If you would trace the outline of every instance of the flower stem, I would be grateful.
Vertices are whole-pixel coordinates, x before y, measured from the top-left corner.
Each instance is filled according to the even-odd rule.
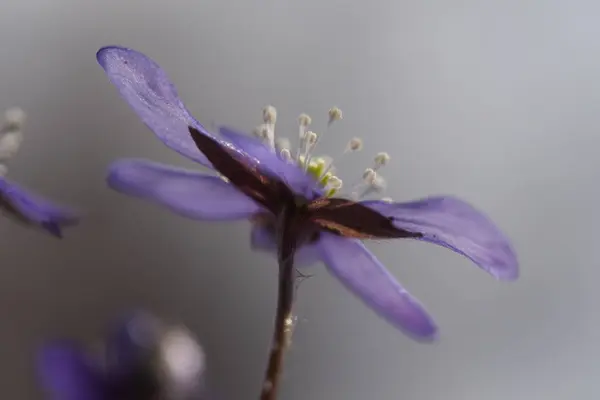
[[[295,246],[295,239],[290,231],[292,215],[281,215],[282,220],[279,231],[279,241],[278,262],[279,266],[278,289],[278,297],[273,336],[267,369],[265,375],[260,400],[276,400],[277,394],[283,369],[283,361],[285,352],[291,340],[292,330],[292,311],[294,298],[295,278],[294,260]]]

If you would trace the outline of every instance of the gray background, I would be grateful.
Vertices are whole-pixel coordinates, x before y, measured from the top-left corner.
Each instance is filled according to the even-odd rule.
[[[463,197],[490,214],[513,240],[521,258],[522,278],[514,284],[498,283],[459,256],[436,246],[401,241],[371,246],[378,256],[433,313],[441,328],[441,340],[432,346],[413,342],[379,319],[317,265],[315,277],[301,285],[297,310],[300,318],[286,372],[281,399],[408,400],[583,399],[596,397],[600,391],[597,331],[600,321],[597,310],[600,249],[598,239],[600,98],[599,3],[591,0],[442,0],[378,1],[306,0],[298,1],[31,0],[5,2],[0,18],[0,109],[19,104],[29,112],[25,143],[11,166],[9,177],[43,194],[88,211],[84,223],[61,242],[3,220],[0,226],[0,386],[4,399],[39,399],[31,359],[34,349],[46,336],[65,335],[88,340],[100,337],[107,323],[122,311],[138,305],[188,323],[200,337],[208,352],[210,384],[225,399],[256,399],[265,365],[275,303],[276,265],[270,256],[250,252],[247,223],[216,224],[188,221],[159,208],[109,191],[103,182],[106,164],[122,156],[137,156],[185,166],[193,165],[161,145],[119,97],[95,61],[95,50],[106,44],[122,44],[147,53],[167,70],[193,114],[207,125],[214,121],[250,129],[259,122],[261,106],[270,103],[279,108],[279,130],[295,135],[296,115],[307,111],[318,124],[332,104],[343,108],[345,119],[324,141],[322,150],[335,154],[352,135],[365,138],[365,152],[346,162],[341,178],[351,179],[367,165],[375,151],[388,150],[394,159],[388,169],[389,195],[400,201],[443,192]]]

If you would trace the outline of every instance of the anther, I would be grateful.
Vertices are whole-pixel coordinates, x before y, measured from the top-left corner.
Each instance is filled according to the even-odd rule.
[[[305,140],[307,128],[312,122],[311,117],[304,113],[299,116],[299,138],[298,147],[296,151],[296,159],[299,160],[303,149],[305,145]]]
[[[285,161],[292,161],[293,159],[290,150],[286,148],[280,150],[280,154],[281,158]]]
[[[307,170],[311,163],[311,152],[315,147],[318,140],[318,136],[315,132],[307,131],[305,135],[304,142],[304,154],[305,158],[304,165],[304,170]]]
[[[377,174],[376,173],[372,168],[367,168],[363,173],[362,177],[364,181],[365,181],[368,183],[372,183]]]
[[[389,154],[385,152],[381,152],[376,155],[374,159],[376,169],[386,165],[389,162],[390,158]]]
[[[16,108],[11,108],[5,111],[4,116],[5,120],[3,130],[7,131],[12,130],[20,130],[26,119],[26,114],[21,108],[15,107]]]
[[[318,136],[315,132],[309,131],[307,131],[305,135],[305,140],[308,146],[313,146],[316,144],[318,137]]]
[[[268,138],[269,134],[269,130],[267,126],[268,125],[262,124],[264,125],[260,125],[253,130],[254,135],[258,138],[264,140]]]
[[[385,197],[381,198],[381,201],[387,203],[392,203],[393,201],[394,200],[390,197]]]
[[[327,185],[330,189],[338,190],[342,188],[343,184],[343,181],[339,178],[337,176],[333,176],[328,180]]]
[[[301,127],[308,127],[312,122],[312,120],[310,116],[304,113],[299,116],[299,123]]]
[[[277,112],[275,108],[275,107],[268,105],[270,106],[266,106],[263,110],[263,120],[265,123],[272,124],[276,124]]]
[[[347,148],[346,146],[346,151],[359,151],[362,149],[363,145],[363,141],[359,138],[352,138],[348,143]]]
[[[335,121],[341,120],[342,118],[342,112],[339,108],[335,107],[334,107],[329,110],[329,124],[333,123]]]

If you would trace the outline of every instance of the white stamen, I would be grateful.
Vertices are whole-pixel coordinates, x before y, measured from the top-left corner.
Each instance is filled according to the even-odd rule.
[[[25,112],[19,108],[12,108],[5,111],[5,120],[0,132],[0,162],[5,162],[14,156],[18,151],[23,140],[22,126],[26,118]],[[4,169],[4,173],[8,172],[5,164]]]
[[[331,169],[331,168],[333,164],[333,159],[330,157],[325,155],[318,158],[317,162],[321,168],[324,168]]]
[[[272,106],[266,106],[263,110],[263,118],[264,124],[262,125],[266,132],[262,133],[261,131],[261,137],[271,149],[275,149],[275,126],[277,115],[276,109]]]
[[[14,131],[9,131],[5,133],[0,133],[0,162],[6,161],[13,157],[18,151],[20,147],[23,140],[23,136],[22,131],[18,130]]]
[[[312,120],[310,116],[304,113],[299,116],[299,122],[300,126],[305,128],[309,126],[312,122]],[[300,136],[303,137],[303,135]]]
[[[319,135],[308,129],[313,120],[306,114],[301,114],[298,119],[299,124],[298,133],[299,146],[295,150],[296,156],[294,157],[290,141],[285,138],[275,138],[275,125],[277,117],[276,109],[272,106],[268,106],[263,109],[263,124],[256,129],[254,134],[280,155],[281,159],[287,162],[295,162],[306,171],[322,171],[318,180],[322,182],[326,189],[337,191],[342,188],[342,180],[333,174],[334,164],[332,158],[314,158],[314,150],[334,121],[340,121],[343,117],[342,111],[336,107],[331,108],[328,113],[329,118],[326,129]],[[350,196],[354,199],[359,199],[373,192],[380,192],[385,189],[386,181],[378,174],[378,170],[389,163],[390,157],[388,153],[380,152],[374,158],[374,165],[364,171],[360,180],[352,186]],[[363,150],[363,142],[361,138],[355,137],[349,141],[341,155],[342,158],[347,153]],[[381,198],[385,202],[392,202],[391,198]]]
[[[371,187],[377,192],[380,192],[386,189],[387,183],[384,178],[379,175],[375,175],[375,176],[371,183]]]
[[[263,125],[260,125],[253,130],[253,134],[258,138],[263,140],[267,139],[268,135],[268,126],[265,124],[261,124]]]
[[[316,142],[312,145],[312,149],[311,150],[315,148],[318,143],[327,132],[330,126],[334,121],[341,120],[342,118],[342,112],[339,108],[335,107],[334,107],[330,109],[329,114],[329,119],[328,123],[327,128],[321,135],[317,137]],[[308,154],[308,160],[310,163],[310,154]]]
[[[16,108],[11,108],[5,111],[4,115],[5,123],[4,121],[3,131],[12,130],[20,130],[22,127],[26,119],[26,114],[21,108],[15,107]]]
[[[311,117],[304,113],[299,116],[299,138],[298,147],[296,153],[296,159],[299,159],[305,144],[305,139],[307,128],[312,122]]]
[[[280,150],[280,155],[283,160],[288,162],[293,160],[290,150],[286,148]]]
[[[307,131],[305,135],[304,142],[305,146],[304,151],[304,155],[308,157],[313,149],[318,140],[318,136],[315,132],[309,131]],[[307,159],[307,163],[311,160]]]
[[[262,124],[255,128],[253,132],[255,136],[263,141],[267,145],[272,149],[276,148],[275,147],[274,134],[274,125],[270,124]]]
[[[392,203],[393,201],[394,200],[390,197],[385,197],[381,198],[381,201],[387,203]]]
[[[311,153],[314,149],[318,141],[319,136],[315,132],[307,131],[305,137],[304,141],[305,147],[304,152],[305,166],[306,171],[311,162]]]
[[[339,178],[335,176],[332,177],[328,179],[327,185],[330,189],[334,189],[337,190],[341,189],[343,185],[343,181]]]
[[[0,131],[0,163],[4,163],[14,156],[19,150],[23,141],[23,135],[22,128],[26,118],[25,111],[17,107],[13,108],[10,108],[4,112],[4,122]],[[3,164],[0,167],[0,176],[4,176],[8,171],[8,167]]]
[[[312,146],[315,145],[318,139],[318,135],[314,132],[310,131],[308,131],[306,135],[306,140],[308,144]]]
[[[385,152],[380,152],[375,156],[374,160],[375,164],[375,168],[376,170],[383,166],[384,166],[389,162],[390,158],[389,154]]]
[[[357,195],[357,199],[361,199],[372,193],[379,193],[386,189],[386,182],[384,178],[375,173],[370,178],[368,181],[365,181],[366,185],[363,185],[364,187],[363,191],[359,194],[356,191],[355,194]]]
[[[377,174],[376,173],[372,168],[367,168],[363,173],[362,177],[364,181],[370,184],[373,181]]]
[[[324,168],[323,171],[319,177],[319,180],[323,179],[328,173],[334,173],[335,169],[334,163],[333,162],[333,158],[327,156],[323,156],[320,160],[321,161]]]
[[[266,106],[263,110],[263,120],[265,123],[274,125],[276,123],[277,113],[275,107],[268,105],[270,106]]]
[[[349,151],[359,151],[361,150],[363,146],[363,142],[362,139],[358,138],[354,138],[350,140],[346,148],[346,152]]]
[[[353,186],[350,196],[355,201],[364,197],[369,194],[373,192],[380,192],[384,190],[386,186],[386,182],[384,178],[380,176],[375,170],[371,168],[367,168],[363,173],[361,182]]]
[[[329,110],[329,124],[331,124],[334,122],[342,119],[342,112],[339,108],[335,107],[334,107]]]
[[[272,125],[268,127],[266,140],[269,147],[274,150],[275,148],[275,141],[274,126]]]

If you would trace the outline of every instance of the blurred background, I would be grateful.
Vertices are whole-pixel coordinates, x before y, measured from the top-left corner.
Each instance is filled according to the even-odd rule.
[[[120,157],[140,157],[197,168],[161,144],[120,97],[94,59],[97,49],[110,43],[132,47],[152,57],[168,72],[191,112],[208,127],[213,122],[250,130],[260,122],[262,106],[272,104],[278,108],[278,134],[295,138],[298,114],[309,112],[317,129],[325,124],[329,107],[338,105],[345,115],[319,146],[325,153],[337,154],[353,135],[364,138],[365,150],[339,165],[341,178],[352,180],[369,164],[374,153],[386,149],[393,159],[384,172],[389,182],[388,195],[399,201],[435,194],[454,194],[485,210],[512,239],[521,259],[521,280],[511,284],[497,282],[462,257],[432,245],[403,241],[369,246],[410,291],[426,305],[442,328],[439,342],[429,345],[412,342],[366,308],[318,265],[313,268],[314,277],[301,284],[297,305],[298,323],[285,374],[281,399],[405,400],[588,399],[600,394],[599,326],[600,235],[598,231],[600,194],[600,54],[598,46],[600,3],[590,0],[406,0],[394,1],[306,0],[291,2],[268,0],[24,0],[6,2],[0,17],[0,109],[18,105],[28,112],[24,146],[10,164],[10,178],[54,200],[80,207],[88,214],[80,227],[68,231],[63,242],[3,219],[0,225],[0,386],[4,399],[41,399],[32,364],[33,352],[46,337],[66,336],[88,341],[102,338],[107,324],[124,311],[141,307],[186,324],[198,335],[207,352],[209,385],[223,400],[256,399],[266,363],[275,306],[277,265],[272,257],[249,250],[249,223],[203,223],[186,220],[158,207],[110,191],[103,183],[107,164]]]

